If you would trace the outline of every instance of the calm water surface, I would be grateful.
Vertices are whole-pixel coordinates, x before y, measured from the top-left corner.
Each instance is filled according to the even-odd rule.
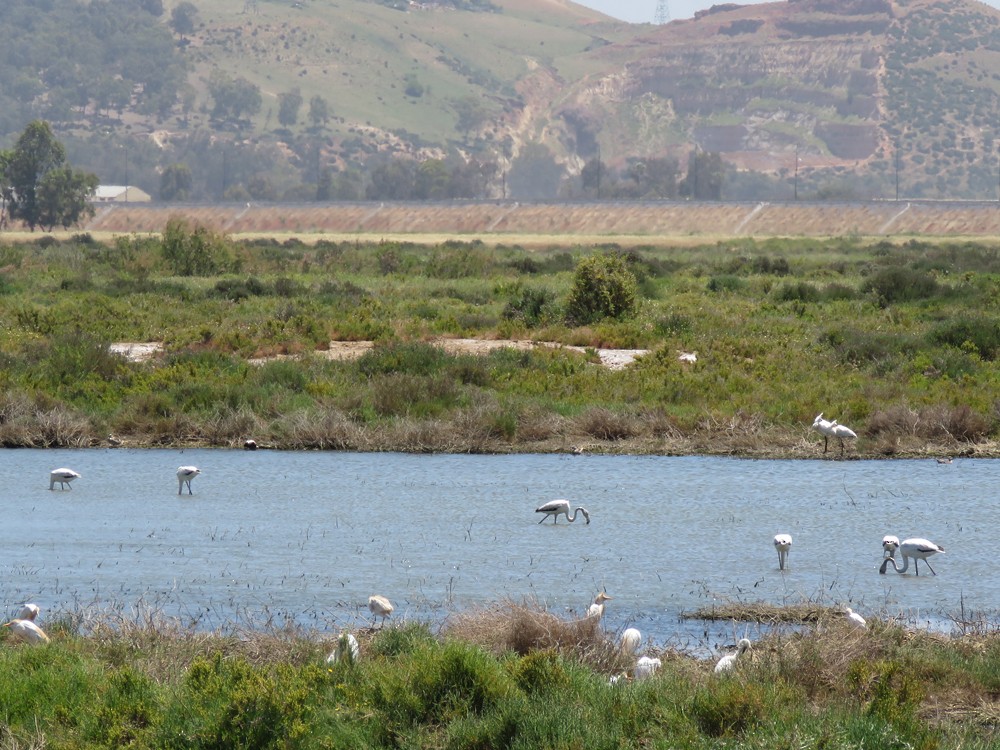
[[[609,631],[635,624],[653,641],[694,648],[733,640],[746,626],[683,621],[678,614],[722,601],[843,604],[867,615],[904,615],[917,623],[943,628],[960,609],[994,612],[1000,593],[1000,564],[993,553],[1000,516],[994,497],[1000,482],[1000,462],[994,460],[916,461],[757,461],[707,457],[501,456],[366,454],[326,452],[115,450],[11,450],[1,451],[0,600],[7,615],[23,600],[37,601],[50,614],[83,606],[131,608],[148,605],[208,629],[289,616],[303,626],[329,630],[367,620],[366,597],[375,592],[391,598],[399,616],[439,622],[454,612],[508,598],[535,598],[557,613],[581,614],[599,589],[610,593],[604,624]],[[949,550],[931,560],[938,575],[878,575],[882,535],[925,536]],[[563,496],[591,510],[591,524],[537,524],[536,505]],[[48,491],[48,471],[65,465],[83,474],[70,491]],[[197,464],[204,473],[193,481],[194,495],[178,497],[174,472],[179,464]],[[771,537],[780,531],[794,535],[787,571],[779,572]]]

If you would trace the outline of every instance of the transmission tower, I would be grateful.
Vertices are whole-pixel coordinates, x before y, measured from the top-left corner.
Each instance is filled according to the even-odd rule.
[[[670,21],[670,15],[669,11],[668,0],[658,0],[654,20],[656,24],[661,25]]]

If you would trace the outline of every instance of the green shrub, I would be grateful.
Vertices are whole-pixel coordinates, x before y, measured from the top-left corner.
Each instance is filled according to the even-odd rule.
[[[430,375],[440,372],[448,363],[449,357],[442,349],[433,345],[420,342],[411,342],[399,343],[395,342],[374,347],[359,358],[357,365],[358,370],[367,377],[391,373],[406,373],[412,375]]]
[[[519,322],[530,328],[538,325],[548,318],[553,317],[552,313],[556,305],[555,295],[549,289],[518,286],[511,292],[510,297],[501,314],[503,320]]]
[[[631,316],[638,306],[638,286],[636,278],[621,255],[609,253],[590,256],[582,260],[577,266],[566,309],[567,320],[573,325],[584,325],[607,318],[619,320]]]
[[[880,270],[862,284],[861,289],[862,293],[874,293],[883,304],[889,304],[927,299],[939,293],[940,289],[939,285],[935,278],[927,273],[900,266],[894,266]]]
[[[970,344],[982,359],[989,361],[996,360],[1000,351],[1000,321],[990,318],[961,316],[943,322],[930,331],[929,339],[932,343],[949,345],[962,350]]]
[[[820,301],[821,296],[820,292],[812,283],[799,281],[801,282],[784,283],[773,292],[776,301],[781,302],[785,302],[798,301],[811,303]]]
[[[764,698],[764,687],[754,683],[742,683],[735,679],[720,679],[712,682],[696,691],[691,702],[691,713],[700,730],[711,737],[731,737],[744,734],[764,722],[768,715],[768,710]]]
[[[709,279],[707,286],[708,291],[716,293],[725,292],[737,292],[746,287],[746,281],[735,275],[727,274],[728,275],[714,276]]]
[[[223,237],[200,225],[190,226],[186,219],[172,218],[167,222],[161,237],[161,256],[173,273],[180,276],[208,276],[219,272],[232,265],[231,252],[228,244]]]

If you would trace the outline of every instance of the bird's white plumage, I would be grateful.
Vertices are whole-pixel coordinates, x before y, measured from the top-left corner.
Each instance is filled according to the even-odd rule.
[[[902,540],[897,551],[903,559],[903,566],[899,568],[894,557],[886,557],[878,571],[884,575],[890,563],[896,572],[903,573],[907,571],[911,558],[914,564],[915,574],[919,576],[919,560],[923,560],[934,576],[936,573],[931,566],[928,558],[939,553],[945,553],[944,548],[924,538],[910,538]]]
[[[631,627],[623,631],[620,642],[622,651],[628,654],[635,654],[641,646],[642,638],[640,631],[635,628]]]
[[[31,603],[24,603],[21,607],[15,619],[34,621],[40,612],[40,608],[37,604]]]
[[[10,628],[12,640],[35,644],[48,643],[50,639],[39,626],[30,620],[24,619],[15,619],[3,625]]]
[[[714,673],[725,673],[733,670],[737,663],[738,658],[750,648],[751,643],[748,639],[744,638],[737,643],[737,651],[722,657],[717,663],[714,669]]]
[[[373,595],[369,597],[368,606],[375,618],[382,617],[382,624],[384,625],[385,619],[390,616],[394,609],[393,605],[386,597],[378,595]]]
[[[593,602],[588,609],[587,617],[600,619],[603,615],[605,606],[604,602],[613,598],[602,591],[597,594]]]
[[[844,439],[857,438],[857,434],[847,426],[839,424],[836,420],[827,420],[823,418],[823,414],[821,412],[814,420],[812,427],[817,431],[824,436],[824,454],[828,449],[828,438],[834,437],[840,440],[841,448],[841,454],[843,454],[845,449]]]
[[[71,469],[63,467],[55,469],[50,472],[50,490],[54,489],[54,484],[59,483],[61,489],[71,488],[70,483],[81,476],[79,473]]]
[[[634,679],[638,681],[652,677],[660,668],[662,663],[659,658],[643,656],[638,659],[634,668]]]
[[[853,626],[859,629],[866,629],[867,625],[866,620],[859,614],[855,612],[849,606],[845,610],[845,614],[849,623]]]
[[[348,663],[356,662],[360,656],[360,649],[359,644],[355,636],[348,632],[344,632],[339,636],[337,646],[333,652],[327,657],[327,663],[337,663],[346,659]]]
[[[678,361],[688,364],[695,364],[697,361],[697,351],[688,352],[678,350]]]
[[[569,522],[575,522],[578,513],[582,513],[588,525],[590,522],[590,513],[583,507],[577,507],[573,512],[571,517],[570,512],[570,501],[565,499],[556,499],[547,502],[535,509],[535,513],[541,513],[545,514],[539,522],[541,523],[551,516],[556,524],[559,515],[564,515]]]
[[[186,484],[190,494],[193,494],[191,487],[191,481],[202,472],[197,466],[179,466],[176,473],[179,483],[178,494],[182,494],[183,488]]]
[[[779,570],[784,570],[788,553],[792,545],[792,539],[791,535],[782,533],[774,536],[773,543],[778,555],[779,565]]]
[[[898,537],[894,535],[885,535],[882,540],[882,544],[884,555],[884,557],[894,557],[896,551],[900,545],[900,541]]]

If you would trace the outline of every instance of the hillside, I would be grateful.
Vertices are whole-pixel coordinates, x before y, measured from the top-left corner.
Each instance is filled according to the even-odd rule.
[[[0,85],[0,143],[9,142],[31,117],[50,119],[66,140],[73,163],[97,172],[104,183],[134,183],[157,198],[260,200],[564,197],[677,198],[691,153],[720,154],[725,171],[719,194],[732,200],[874,197],[996,199],[999,175],[994,143],[1000,103],[1000,12],[972,0],[794,0],[749,6],[728,3],[662,26],[623,24],[567,0],[455,0],[427,3],[380,0],[198,0],[163,4],[160,0],[118,0],[108,5],[58,0],[36,7],[27,0],[13,0],[0,11],[0,57],[11,72]],[[191,11],[189,30],[178,26],[176,14],[182,6]],[[417,165],[436,161],[429,174],[417,175]],[[582,171],[596,163],[596,182]],[[94,22],[105,6],[115,12]],[[66,43],[71,23],[76,43]]]

